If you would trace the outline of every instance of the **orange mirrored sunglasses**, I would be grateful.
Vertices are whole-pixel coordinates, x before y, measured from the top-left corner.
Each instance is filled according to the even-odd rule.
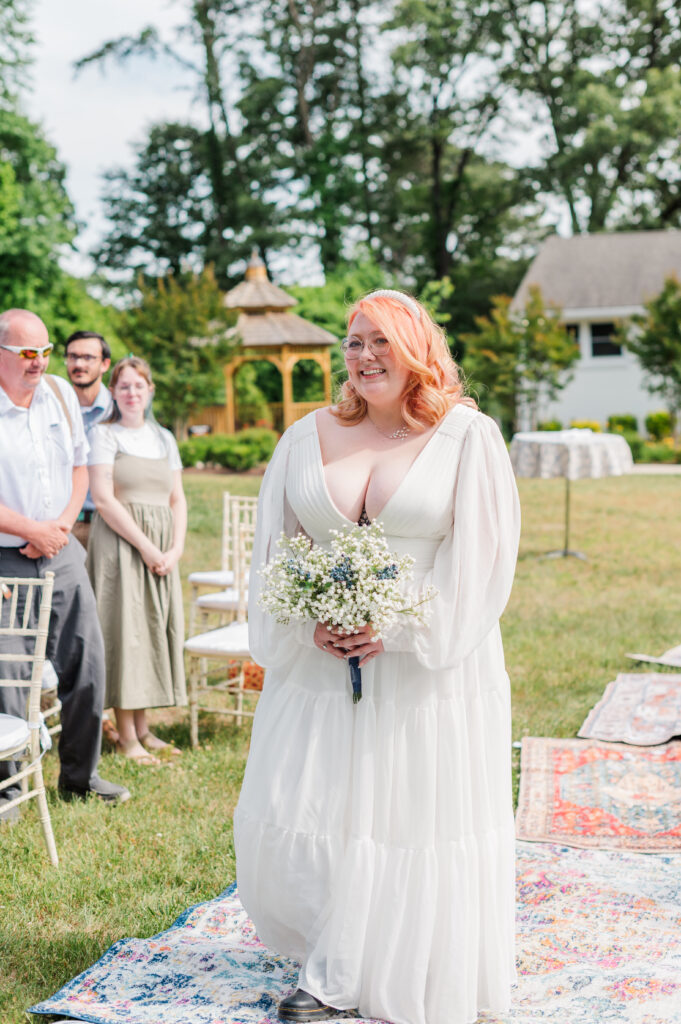
[[[29,348],[17,346],[4,345],[0,345],[0,348],[18,354],[23,359],[34,359],[40,356],[48,356],[53,351],[54,345],[50,343],[38,348]]]

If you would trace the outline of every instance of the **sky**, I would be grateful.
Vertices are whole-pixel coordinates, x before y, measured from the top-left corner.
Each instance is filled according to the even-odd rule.
[[[146,127],[161,119],[187,119],[193,102],[189,81],[169,59],[153,61],[136,58],[121,67],[110,60],[103,68],[93,65],[75,74],[73,64],[79,58],[99,48],[106,41],[124,35],[133,35],[150,23],[165,29],[166,38],[182,15],[181,6],[171,0],[35,0],[33,26],[36,43],[34,50],[33,90],[28,102],[29,115],[40,122],[68,172],[67,187],[83,229],[75,244],[84,255],[103,233],[105,223],[100,198],[103,171],[114,166],[133,165],[132,143],[143,140]],[[87,273],[92,267],[83,255],[68,259],[68,268],[75,273]]]

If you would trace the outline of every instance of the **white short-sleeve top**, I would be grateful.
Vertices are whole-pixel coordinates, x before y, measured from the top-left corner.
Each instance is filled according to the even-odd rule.
[[[89,434],[90,449],[88,465],[113,465],[117,453],[152,459],[168,458],[171,470],[183,469],[176,441],[171,432],[155,423],[146,422],[139,428],[124,427],[121,423],[106,424],[98,423]]]

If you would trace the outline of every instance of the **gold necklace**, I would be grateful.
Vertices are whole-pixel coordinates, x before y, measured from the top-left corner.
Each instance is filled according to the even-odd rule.
[[[386,433],[378,427],[367,413],[367,418],[377,432],[387,439],[405,439],[411,432],[411,428],[404,424],[391,433]]]

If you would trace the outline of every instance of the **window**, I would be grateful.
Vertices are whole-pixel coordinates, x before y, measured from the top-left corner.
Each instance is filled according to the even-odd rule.
[[[622,347],[613,340],[615,332],[615,323],[593,323],[591,326],[591,335],[592,339],[591,350],[592,357],[617,356],[622,354]]]

